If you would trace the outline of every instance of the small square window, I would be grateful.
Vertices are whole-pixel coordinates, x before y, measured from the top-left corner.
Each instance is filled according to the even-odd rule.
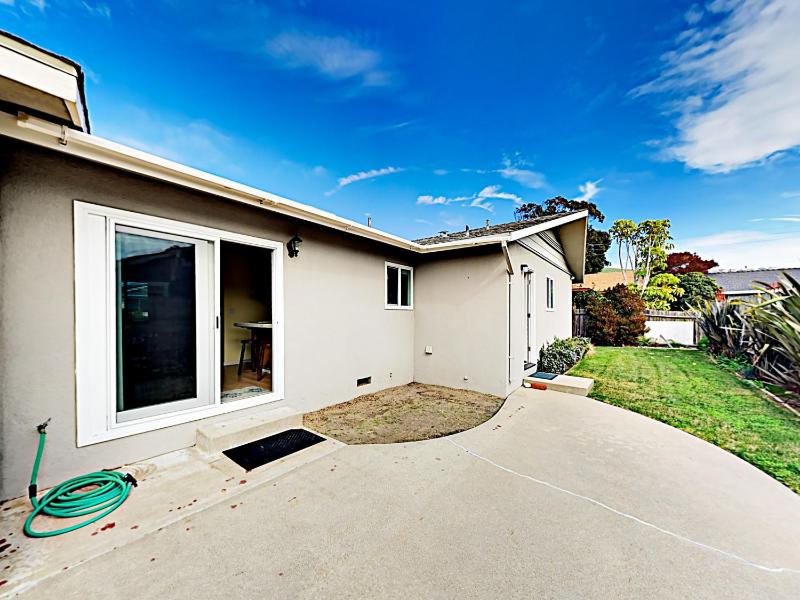
[[[386,262],[385,266],[386,282],[385,307],[388,309],[405,309],[409,310],[413,308],[413,268],[401,265],[394,264]]]

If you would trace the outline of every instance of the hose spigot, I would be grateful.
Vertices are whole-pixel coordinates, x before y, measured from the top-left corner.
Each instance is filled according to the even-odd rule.
[[[52,418],[47,418],[44,422],[38,425],[37,426],[37,432],[41,434],[46,433],[46,429],[51,419]]]

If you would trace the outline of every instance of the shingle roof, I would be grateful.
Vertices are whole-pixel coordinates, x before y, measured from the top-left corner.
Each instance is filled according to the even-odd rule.
[[[725,291],[740,291],[753,289],[757,282],[761,282],[769,284],[775,283],[784,271],[796,278],[800,277],[800,267],[795,268],[777,269],[762,269],[727,271],[712,272],[708,275]]]
[[[480,228],[459,231],[450,233],[444,232],[438,235],[414,240],[417,243],[424,245],[429,245],[487,236],[512,232],[538,225],[556,219],[574,214],[581,211],[573,211],[524,220],[498,224]]]

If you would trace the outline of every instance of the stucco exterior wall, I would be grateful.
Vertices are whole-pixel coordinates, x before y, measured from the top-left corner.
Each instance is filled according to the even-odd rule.
[[[565,271],[566,265],[563,258],[551,253],[545,254],[551,261],[546,260],[519,244],[510,244],[509,251],[514,271],[511,287],[511,350],[510,369],[511,375],[506,392],[508,394],[519,386],[525,373],[524,366],[527,354],[527,333],[524,280],[521,267],[525,264],[533,270],[533,311],[532,362],[537,362],[540,347],[556,338],[572,337],[571,310],[571,276]],[[554,310],[548,311],[546,307],[546,279],[549,275],[554,281]],[[528,237],[527,242],[530,247],[542,251],[540,244]]]
[[[46,455],[40,475],[40,488],[68,477],[99,468],[114,466],[194,445],[197,421],[81,448],[76,448],[75,347],[73,240],[73,200],[80,200],[284,242],[297,232],[305,240],[299,257],[284,260],[285,348],[285,402],[305,412],[347,400],[356,395],[413,381],[414,312],[384,309],[384,260],[413,265],[412,258],[400,250],[257,209],[229,202],[0,138],[0,399],[0,499],[24,493],[37,441],[34,426],[48,417],[54,418],[48,431]],[[372,385],[356,388],[356,378],[372,376]]]
[[[416,381],[479,391],[505,397],[507,340],[506,303],[506,265],[500,247],[496,245],[483,249],[430,257],[418,263],[415,272],[415,301],[414,370]],[[433,353],[429,355],[425,353],[425,346],[432,346]]]

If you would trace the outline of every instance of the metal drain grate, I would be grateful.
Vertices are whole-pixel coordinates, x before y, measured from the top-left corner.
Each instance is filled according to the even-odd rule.
[[[323,441],[325,438],[304,429],[292,429],[224,451],[222,453],[248,471],[273,461],[277,460]]]

